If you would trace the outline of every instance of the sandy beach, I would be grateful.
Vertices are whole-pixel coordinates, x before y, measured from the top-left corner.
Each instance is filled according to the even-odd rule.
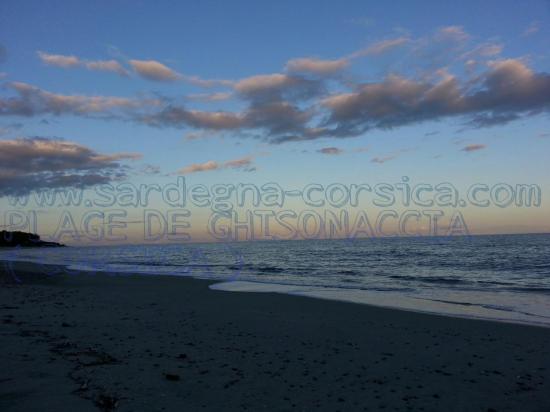
[[[9,273],[2,273],[0,295],[1,342],[0,411],[114,410],[127,411],[235,411],[239,410],[302,411],[412,410],[417,411],[550,411],[550,328],[445,317],[346,303],[269,293],[240,293],[209,290],[209,281],[161,276],[96,275],[92,274],[44,276],[42,267],[30,264],[15,264],[15,272],[22,282],[16,285]]]

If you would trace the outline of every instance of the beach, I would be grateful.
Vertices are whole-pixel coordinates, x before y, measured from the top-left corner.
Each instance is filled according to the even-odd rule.
[[[2,277],[0,309],[2,344],[0,382],[0,409],[4,411],[109,410],[132,411],[206,410],[348,411],[365,410],[546,411],[550,409],[550,328],[437,316],[371,306],[271,293],[243,293],[209,290],[209,281],[167,276],[145,276],[93,274],[45,276],[43,267],[28,263],[16,263],[13,267],[21,282],[17,283],[5,272]]]

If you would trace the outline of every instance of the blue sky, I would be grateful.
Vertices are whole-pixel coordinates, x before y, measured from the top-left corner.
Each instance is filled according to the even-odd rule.
[[[234,181],[261,183],[273,180],[288,188],[314,182],[396,182],[404,175],[419,183],[449,181],[462,188],[477,182],[538,183],[547,197],[550,90],[548,49],[550,6],[547,1],[532,1],[520,6],[511,1],[464,2],[453,4],[438,1],[404,2],[325,1],[235,2],[130,2],[6,1],[0,7],[0,143],[10,156],[39,156],[35,170],[4,165],[1,195],[13,193],[22,188],[60,187],[59,176],[71,176],[85,185],[84,175],[102,182],[122,177],[133,182],[169,182],[184,172],[189,181],[210,184]],[[543,207],[535,219],[531,213],[491,209],[494,221],[484,227],[478,215],[480,231],[530,231],[537,227],[550,230],[548,208]],[[71,143],[85,158],[79,167],[57,154],[54,170],[51,153],[61,149],[50,142],[63,141]]]

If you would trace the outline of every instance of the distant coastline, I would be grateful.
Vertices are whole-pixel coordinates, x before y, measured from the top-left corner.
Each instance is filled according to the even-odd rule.
[[[0,247],[65,247],[65,245],[60,243],[54,242],[49,242],[41,240],[39,235],[31,233],[16,231],[8,231],[2,230],[0,233]]]

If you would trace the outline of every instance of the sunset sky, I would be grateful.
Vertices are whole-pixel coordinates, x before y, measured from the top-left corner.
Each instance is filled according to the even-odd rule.
[[[404,175],[413,183],[450,182],[462,190],[476,183],[538,184],[543,191],[540,208],[465,208],[463,212],[472,233],[505,233],[550,231],[550,209],[547,205],[550,138],[550,2],[533,0],[522,5],[512,1],[469,1],[452,4],[439,1],[372,3],[366,1],[190,2],[101,1],[53,2],[3,0],[0,5],[0,209],[11,209],[6,196],[27,194],[34,190],[122,182],[168,184],[184,174],[188,184],[255,183],[276,182],[287,190],[300,189],[311,183],[399,183]],[[44,211],[45,228],[56,224],[55,211]],[[137,229],[130,237],[136,242],[144,229]]]

